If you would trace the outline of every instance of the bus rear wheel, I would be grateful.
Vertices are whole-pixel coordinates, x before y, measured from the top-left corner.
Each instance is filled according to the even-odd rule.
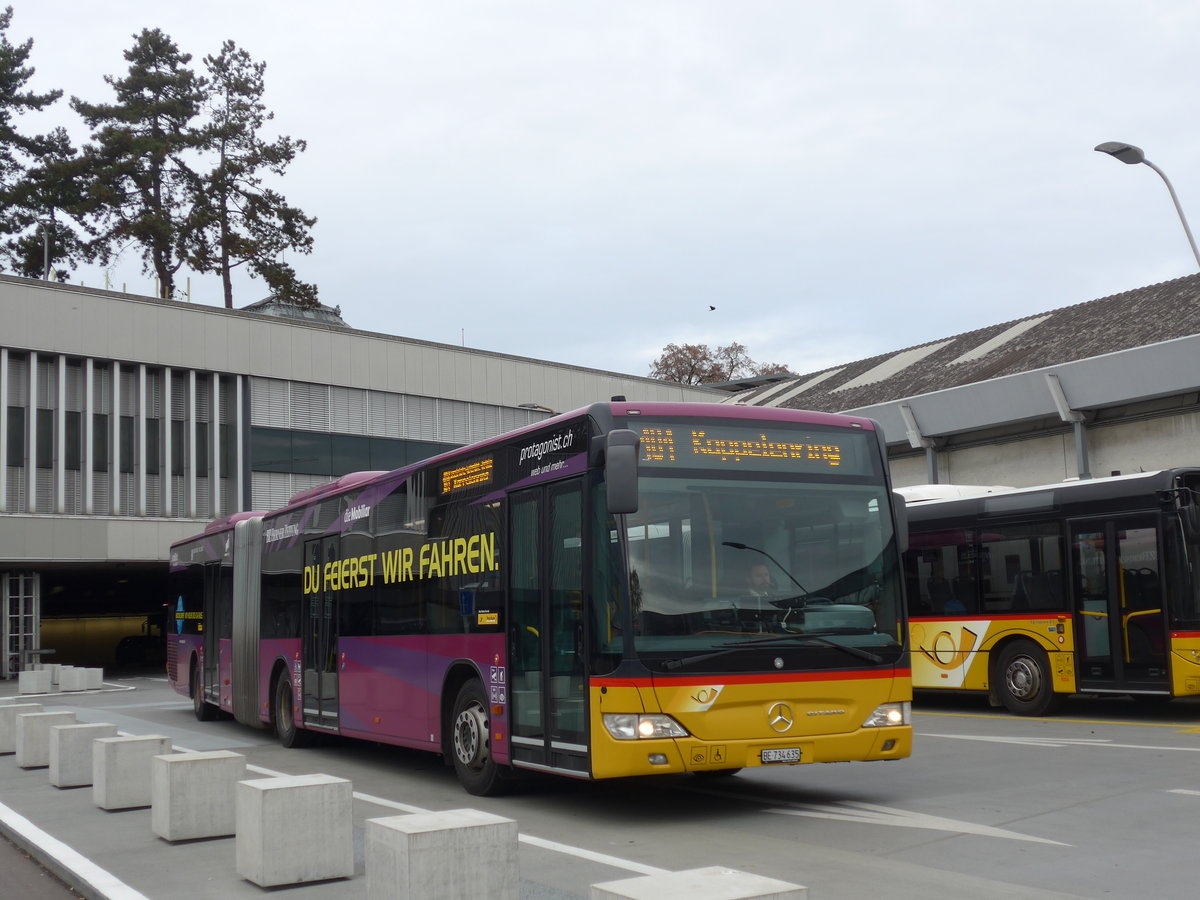
[[[274,730],[281,745],[287,748],[302,747],[310,743],[311,734],[297,727],[295,723],[293,691],[290,679],[286,674],[280,674],[275,683],[273,710],[274,714]]]
[[[1013,714],[1028,716],[1039,716],[1051,713],[1061,703],[1061,696],[1054,692],[1051,672],[1047,655],[1043,649],[1030,641],[1016,641],[1005,646],[997,659],[994,682],[1001,702]]]
[[[450,725],[452,761],[459,781],[469,793],[479,796],[496,796],[507,792],[511,787],[511,774],[508,769],[497,764],[491,753],[490,724],[487,705],[482,684],[476,679],[470,679],[460,688],[454,704]]]
[[[190,668],[189,684],[195,718],[199,721],[211,721],[217,717],[218,710],[213,706],[205,701],[203,694],[203,687],[197,662],[193,659]]]

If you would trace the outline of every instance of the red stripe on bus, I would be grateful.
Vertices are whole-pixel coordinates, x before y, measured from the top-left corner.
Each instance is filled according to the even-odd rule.
[[[652,677],[626,678],[603,677],[589,679],[592,687],[649,687],[666,682],[672,685],[707,685],[717,681],[723,684],[759,684],[834,681],[873,680],[911,677],[911,670],[898,668],[884,671],[872,670],[862,670],[835,672],[814,672],[783,674],[756,674],[738,675],[726,673],[721,675],[656,675]]]
[[[1200,631],[1192,631],[1184,632],[1174,631],[1169,634],[1172,639],[1200,639]]]

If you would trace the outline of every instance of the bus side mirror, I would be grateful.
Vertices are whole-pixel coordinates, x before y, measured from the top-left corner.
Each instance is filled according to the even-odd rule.
[[[893,492],[892,497],[895,513],[897,549],[900,554],[906,553],[909,546],[909,533],[906,501],[903,495],[897,492]]]
[[[1174,508],[1178,514],[1185,539],[1192,544],[1200,540],[1200,508],[1195,493],[1187,488],[1181,488],[1171,491],[1159,491],[1159,498],[1167,509]]]
[[[609,514],[635,513],[638,509],[638,461],[640,449],[640,438],[634,431],[627,429],[617,429],[607,433],[605,449],[606,500]]]
[[[1180,518],[1186,539],[1193,543],[1200,541],[1200,507],[1193,501],[1179,508]]]

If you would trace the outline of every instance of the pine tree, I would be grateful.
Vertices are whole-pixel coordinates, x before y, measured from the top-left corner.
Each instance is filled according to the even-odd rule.
[[[6,207],[21,225],[20,230],[0,247],[0,252],[17,274],[39,279],[48,273],[61,282],[68,280],[69,270],[59,264],[71,265],[90,256],[85,237],[91,232],[85,213],[87,206],[85,182],[80,158],[72,146],[65,128],[57,128],[48,135],[37,163],[25,171],[24,175],[5,195]]]
[[[27,135],[18,130],[16,119],[27,113],[40,111],[62,97],[61,89],[39,94],[25,89],[35,71],[27,66],[33,45],[32,38],[14,46],[7,37],[14,10],[10,5],[0,15],[0,234],[8,238],[0,248],[0,253],[11,269],[23,275],[42,277],[44,270],[43,222],[54,236],[52,259],[58,260],[79,254],[81,246],[76,236],[56,214],[69,200],[70,189],[62,185],[52,187],[51,182],[62,174],[60,165],[74,156],[65,130],[57,129],[46,135]]]
[[[188,263],[198,272],[218,272],[222,277],[226,307],[233,307],[231,272],[243,264],[255,276],[263,279],[277,298],[302,306],[317,305],[316,286],[299,281],[293,268],[281,260],[285,249],[309,254],[313,243],[309,230],[317,221],[286,201],[280,193],[264,185],[264,174],[282,176],[295,157],[306,149],[306,142],[283,136],[267,142],[259,134],[273,115],[263,104],[265,62],[256,62],[232,41],[225,41],[218,55],[204,58],[208,73],[210,123],[205,131],[204,148],[215,155],[215,167],[203,178],[197,242]]]
[[[131,241],[141,246],[145,270],[157,276],[162,298],[173,296],[175,275],[194,248],[198,229],[197,202],[203,188],[195,169],[196,152],[202,144],[203,133],[193,125],[205,98],[205,82],[187,66],[191,59],[162,31],[147,29],[135,36],[135,45],[123,55],[130,65],[125,78],[104,77],[117,96],[113,104],[91,104],[72,96],[71,106],[93,130],[93,143],[84,150],[90,202],[99,226],[92,246],[104,263]]]

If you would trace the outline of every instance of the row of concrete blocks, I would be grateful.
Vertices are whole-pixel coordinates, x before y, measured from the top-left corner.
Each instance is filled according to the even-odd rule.
[[[0,752],[15,752],[19,767],[48,766],[50,783],[58,788],[92,785],[95,804],[107,810],[151,807],[152,833],[170,842],[234,835],[237,874],[262,888],[349,877],[354,875],[352,782],[324,774],[245,779],[245,757],[229,751],[170,753],[170,738],[157,735],[118,737],[115,724],[78,724],[72,712],[44,712],[38,704],[0,705]],[[368,900],[402,897],[448,900],[469,897],[485,900],[517,900],[519,887],[517,822],[472,808],[367,819],[365,833],[366,891]],[[799,900],[808,894],[804,887],[720,867],[644,876],[592,885],[590,900]]]
[[[61,691],[66,692],[102,689],[103,668],[90,668],[56,664],[42,664],[38,668],[21,670],[18,674],[18,690],[20,694],[43,694]]]

